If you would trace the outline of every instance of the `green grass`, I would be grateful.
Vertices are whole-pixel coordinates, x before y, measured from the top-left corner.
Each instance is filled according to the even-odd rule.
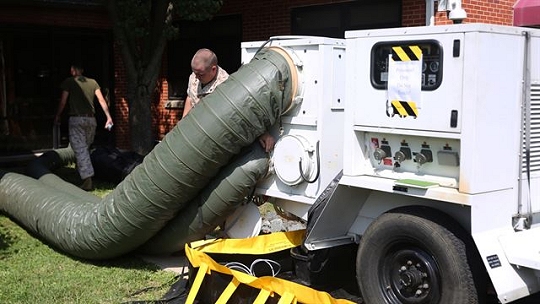
[[[0,303],[86,303],[120,303],[137,300],[155,300],[161,298],[167,291],[173,282],[175,273],[161,270],[153,264],[148,263],[133,255],[128,255],[115,259],[100,261],[88,261],[77,259],[55,250],[31,235],[6,216],[0,214]],[[77,185],[80,180],[72,166],[67,166],[55,172],[59,176]],[[96,190],[92,192],[99,196],[104,196],[115,188],[114,184],[103,182],[96,180],[95,184]],[[146,288],[149,289],[140,293],[136,292]]]

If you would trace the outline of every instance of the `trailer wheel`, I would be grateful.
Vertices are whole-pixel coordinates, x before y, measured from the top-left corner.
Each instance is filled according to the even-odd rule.
[[[361,239],[357,256],[356,265],[357,278],[364,302],[372,304],[385,303],[383,304],[455,303],[466,304],[479,302],[474,280],[468,261],[469,254],[465,239],[460,231],[461,227],[449,217],[444,214],[432,209],[419,207],[422,209],[406,209],[402,208],[382,215],[370,225]]]

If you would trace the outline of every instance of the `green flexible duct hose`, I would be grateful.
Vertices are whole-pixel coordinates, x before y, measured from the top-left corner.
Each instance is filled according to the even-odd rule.
[[[135,168],[111,193],[96,204],[74,199],[73,195],[60,191],[33,178],[13,173],[0,173],[0,211],[5,212],[58,249],[74,256],[90,259],[103,259],[115,257],[131,251],[144,244],[157,233],[203,189],[217,173],[241,148],[249,145],[274,124],[283,110],[292,99],[291,70],[290,64],[283,55],[271,49],[262,49],[251,62],[232,75],[187,115],[145,158],[142,164]]]
[[[202,239],[224,221],[228,216],[232,214],[241,203],[246,202],[250,191],[256,184],[268,171],[268,157],[258,142],[253,144],[219,172],[209,185],[173,219],[160,231],[142,246],[138,251],[148,254],[169,254],[183,250],[186,243]]]
[[[86,202],[99,203],[101,198],[82,190],[74,185],[66,182],[56,175],[51,172],[67,164],[75,162],[75,155],[73,150],[69,147],[65,148],[48,151],[29,163],[26,168],[26,175],[37,179],[42,183],[65,193],[73,195],[75,199]]]
[[[186,243],[201,239],[211,232],[236,210],[239,205],[247,201],[250,192],[256,184],[268,171],[268,155],[262,148],[258,142],[245,148],[230,163],[226,165],[202,192],[180,212],[162,229],[141,247],[137,251],[148,254],[169,254],[183,250]],[[102,199],[67,182],[49,172],[75,160],[73,149],[69,148],[59,149],[46,152],[27,166],[26,175],[36,178],[42,183],[71,195],[81,203],[99,203]]]

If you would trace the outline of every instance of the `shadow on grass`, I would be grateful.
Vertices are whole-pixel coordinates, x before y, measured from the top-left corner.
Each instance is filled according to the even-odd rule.
[[[137,256],[135,252],[131,252],[114,258],[98,260],[86,259],[71,255],[57,248],[49,243],[40,235],[34,233],[26,228],[15,219],[0,213],[0,215],[5,216],[32,237],[39,241],[42,245],[47,247],[56,253],[81,263],[101,267],[126,269],[141,270],[156,271],[161,269],[156,265],[148,262]],[[0,260],[2,259],[2,255],[14,254],[15,252],[10,251],[10,246],[16,242],[16,237],[9,233],[10,228],[0,225]]]
[[[136,252],[130,252],[114,258],[102,259],[87,259],[71,255],[51,245],[44,240],[38,235],[30,234],[41,241],[43,245],[48,247],[52,250],[56,252],[57,254],[62,255],[80,263],[99,267],[116,268],[124,269],[156,271],[162,269],[156,265],[149,262],[143,260],[142,258],[138,257]]]
[[[57,253],[80,263],[100,267],[139,270],[157,271],[162,269],[158,265],[148,262],[141,258],[135,250],[124,254],[114,258],[100,259],[87,259],[69,254],[51,245],[44,240],[38,235],[35,235],[30,232],[29,233],[33,236],[41,241],[43,245],[48,247]]]
[[[116,258],[104,260],[85,260],[77,258],[73,258],[82,263],[89,264],[100,267],[118,268],[127,269],[136,269],[140,270],[157,271],[162,269],[160,267],[152,263],[144,261],[144,260],[132,253],[130,253]]]
[[[4,227],[0,226],[0,254],[8,249],[13,242],[13,238],[5,231],[4,232]]]

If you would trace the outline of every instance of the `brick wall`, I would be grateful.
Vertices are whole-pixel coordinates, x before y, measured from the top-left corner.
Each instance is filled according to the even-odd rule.
[[[504,25],[513,25],[513,6],[517,0],[467,0],[462,3],[462,6],[467,13],[466,23],[484,23]]]
[[[114,75],[115,80],[114,93],[115,98],[114,107],[114,116],[113,118],[115,125],[113,129],[115,133],[115,142],[116,146],[122,149],[130,149],[129,111],[128,104],[125,97],[127,92],[127,80],[123,60],[120,54],[119,45],[114,45]]]
[[[169,96],[167,78],[164,76],[167,75],[167,57],[165,53],[162,62],[162,71],[155,91],[157,102],[153,102],[152,106],[153,116],[153,125],[156,126],[155,131],[156,139],[161,140],[176,124],[182,116],[182,109],[175,109],[177,108],[169,109],[165,108]]]
[[[426,24],[426,1],[420,0],[404,0],[402,6],[402,24],[404,27],[409,26],[421,26]]]
[[[504,25],[513,25],[513,6],[517,0],[462,0],[462,8],[467,12],[467,18],[462,23],[484,23]],[[438,5],[436,1],[435,6],[435,24],[437,25],[452,24],[452,21],[447,18],[447,12],[437,12]]]

